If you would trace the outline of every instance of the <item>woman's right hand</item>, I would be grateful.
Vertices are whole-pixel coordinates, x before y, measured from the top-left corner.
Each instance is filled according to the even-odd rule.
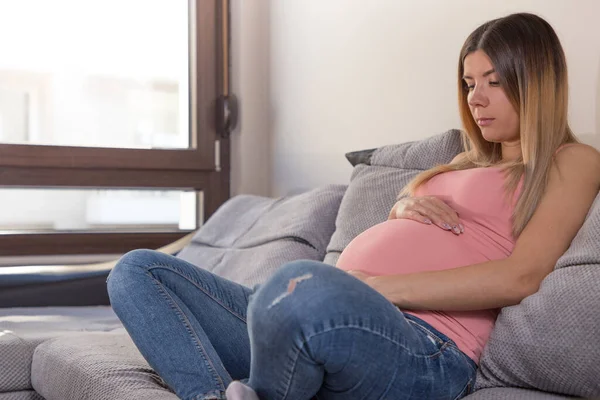
[[[459,218],[457,212],[440,199],[434,196],[420,196],[416,197],[406,197],[396,202],[390,212],[388,219],[409,219],[426,224],[434,224],[445,230],[450,231],[458,235],[464,232],[464,227],[461,223]]]

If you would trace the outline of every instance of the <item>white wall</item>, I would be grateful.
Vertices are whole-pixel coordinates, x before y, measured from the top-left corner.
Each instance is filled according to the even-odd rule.
[[[513,12],[525,11],[537,13],[548,20],[558,33],[567,54],[571,91],[570,115],[572,127],[584,141],[600,146],[600,0],[511,0],[482,2],[478,0],[233,0],[233,83],[242,101],[241,125],[233,143],[234,148],[232,192],[277,195],[298,191],[331,182],[347,183],[352,170],[342,154],[349,151],[422,138],[460,125],[456,100],[456,70],[459,51],[467,35],[483,22]]]

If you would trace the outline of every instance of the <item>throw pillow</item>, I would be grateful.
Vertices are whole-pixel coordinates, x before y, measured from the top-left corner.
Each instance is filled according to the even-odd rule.
[[[224,203],[198,231],[190,243],[177,256],[182,259],[231,280],[250,287],[265,281],[284,263],[299,259],[322,260],[328,243],[335,228],[335,220],[342,197],[346,189],[346,185],[328,185],[301,194],[275,199],[249,195],[235,196]]]
[[[519,387],[588,398],[600,398],[600,347],[597,342],[600,331],[600,214],[600,195],[598,195],[583,225],[566,252],[558,261],[554,271],[544,279],[538,292],[526,298],[519,305],[503,308],[482,356],[476,382],[476,389],[496,387]]]
[[[349,153],[345,156],[355,167],[352,174],[350,184],[342,200],[336,221],[336,228],[327,248],[327,254],[324,260],[327,264],[335,265],[341,253],[354,237],[369,228],[387,219],[389,212],[402,188],[419,173],[440,164],[448,163],[463,149],[460,130],[453,129],[441,134],[423,140],[394,145],[384,146],[380,148]]]

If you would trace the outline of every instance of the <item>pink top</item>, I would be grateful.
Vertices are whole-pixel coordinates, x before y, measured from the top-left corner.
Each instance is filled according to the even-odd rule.
[[[374,226],[357,236],[345,249],[338,260],[337,267],[346,270],[361,270],[374,275],[390,275],[449,269],[509,257],[515,244],[512,234],[511,218],[515,201],[518,197],[519,187],[511,204],[507,203],[504,189],[505,175],[499,167],[490,167],[448,172],[437,175],[416,190],[415,196],[432,195],[439,197],[458,213],[465,230],[463,234],[457,236],[434,225],[428,225],[406,219],[392,219]],[[456,312],[426,311],[409,311],[414,315],[423,320],[453,340],[461,350],[477,363],[495,322],[499,309]]]

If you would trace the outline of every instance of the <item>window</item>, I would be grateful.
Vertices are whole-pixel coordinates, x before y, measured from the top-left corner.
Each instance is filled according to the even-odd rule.
[[[57,0],[25,0],[0,3],[0,107],[0,141],[7,143],[102,147],[147,148],[188,148],[189,70],[189,8],[187,0],[107,0],[103,1]],[[70,10],[59,14],[57,10]]]
[[[228,5],[225,0],[21,0],[0,4],[0,138],[0,258],[30,255],[117,254],[139,247],[156,248],[178,239],[195,228],[229,197],[229,142],[224,136],[225,125],[219,105],[228,93],[228,53],[227,49]]]

